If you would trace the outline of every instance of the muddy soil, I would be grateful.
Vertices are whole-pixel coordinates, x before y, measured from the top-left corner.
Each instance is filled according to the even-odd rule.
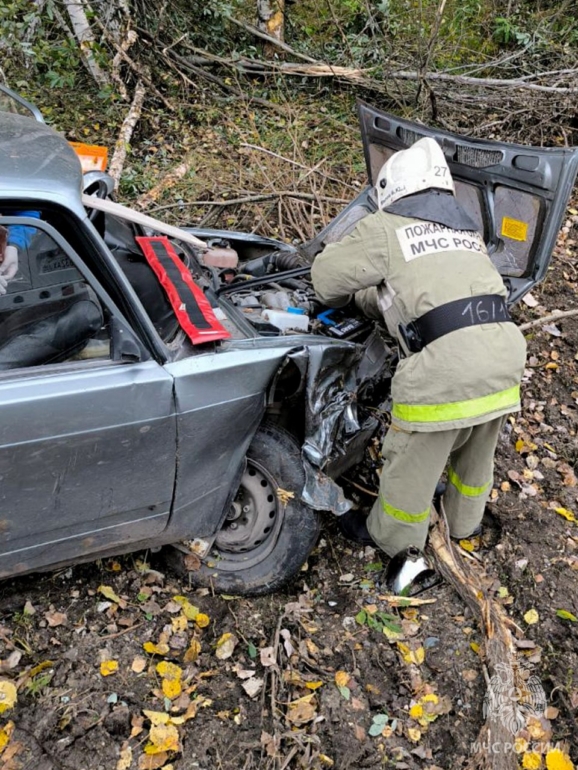
[[[272,596],[251,600],[195,591],[169,573],[161,554],[139,554],[5,582],[0,589],[0,653],[2,676],[18,685],[17,705],[0,716],[0,747],[6,743],[0,763],[5,770],[104,770],[163,767],[178,770],[235,770],[242,768],[421,768],[455,770],[465,765],[482,724],[486,685],[481,632],[471,614],[450,586],[442,584],[423,596],[433,602],[415,607],[391,607],[375,584],[380,557],[373,549],[355,547],[341,538],[333,521],[327,517],[319,543],[300,575],[288,588]],[[577,442],[578,374],[578,318],[531,329],[523,412],[511,418],[499,445],[488,532],[497,543],[481,552],[495,583],[495,593],[519,627],[523,656],[544,690],[553,727],[551,744],[561,744],[578,760],[578,529]],[[523,305],[516,311],[519,322],[577,306],[578,262],[574,256],[578,234],[571,216],[546,283],[532,293],[539,307]],[[167,713],[173,721],[155,732],[145,711]],[[178,695],[165,683],[170,680],[162,660],[177,664]],[[429,696],[434,707],[428,718],[420,717],[420,697]],[[182,595],[209,620],[184,612]]]

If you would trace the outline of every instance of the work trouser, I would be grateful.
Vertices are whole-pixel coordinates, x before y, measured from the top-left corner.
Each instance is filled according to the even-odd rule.
[[[493,459],[499,433],[504,421],[503,416],[473,427],[432,432],[408,432],[392,427],[387,434],[382,449],[384,463],[381,476],[379,496],[372,508],[367,521],[368,529],[373,539],[390,557],[411,545],[423,549],[426,541],[432,500],[436,487],[449,458],[448,483],[443,499],[451,536],[459,539],[469,537],[480,524],[493,481]]]

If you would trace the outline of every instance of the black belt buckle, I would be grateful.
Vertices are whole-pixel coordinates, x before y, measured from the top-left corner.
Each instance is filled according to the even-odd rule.
[[[424,346],[423,340],[415,323],[413,321],[405,325],[399,323],[398,330],[399,336],[407,348],[412,353],[416,353],[421,351]]]

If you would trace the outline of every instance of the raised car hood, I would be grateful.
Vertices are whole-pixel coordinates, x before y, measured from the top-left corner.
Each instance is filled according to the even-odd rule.
[[[373,184],[382,165],[394,152],[408,147],[422,137],[432,137],[441,145],[456,184],[456,196],[478,224],[486,242],[493,262],[497,266],[510,290],[510,302],[516,302],[537,282],[545,276],[578,169],[578,148],[542,148],[474,139],[427,127],[397,117],[360,102],[358,109],[369,182]]]

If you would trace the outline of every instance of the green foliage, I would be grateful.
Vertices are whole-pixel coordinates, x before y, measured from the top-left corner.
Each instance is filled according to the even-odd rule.
[[[367,625],[370,629],[382,632],[385,627],[391,632],[400,634],[403,632],[402,628],[399,624],[399,619],[395,616],[382,611],[372,614],[363,609],[354,618],[359,625]]]
[[[503,17],[496,17],[494,20],[495,29],[493,34],[494,38],[498,43],[508,45],[512,44],[526,46],[530,43],[532,36],[527,32],[520,29],[512,19]]]

